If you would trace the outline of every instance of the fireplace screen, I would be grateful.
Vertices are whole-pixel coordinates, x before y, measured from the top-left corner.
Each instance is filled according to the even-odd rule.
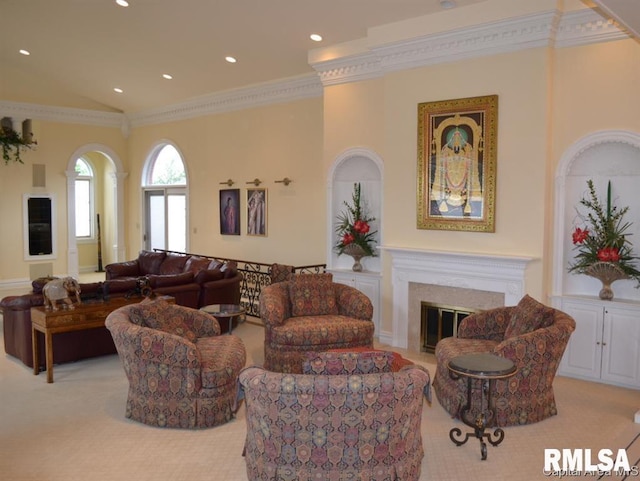
[[[420,330],[421,336],[421,351],[426,352],[434,352],[437,342],[446,337],[453,337],[457,336],[458,326],[463,319],[477,310],[467,308],[444,305],[425,302],[421,302],[421,326]]]

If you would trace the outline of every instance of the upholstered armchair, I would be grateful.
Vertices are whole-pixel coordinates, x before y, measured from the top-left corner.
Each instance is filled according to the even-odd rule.
[[[488,352],[510,359],[515,363],[517,370],[515,375],[504,380],[495,380],[495,390],[492,394],[495,405],[497,426],[509,426],[536,423],[558,413],[553,390],[553,380],[571,334],[575,328],[575,320],[563,312],[546,306],[526,295],[518,305],[493,309],[467,316],[460,324],[457,338],[445,338],[438,342],[435,352],[437,363],[434,387],[439,403],[454,417],[459,418],[458,411],[467,399],[467,378],[455,379],[451,377],[447,367],[450,360],[459,355]],[[472,404],[472,412],[477,413],[480,407]],[[475,401],[481,400],[481,396],[472,396]]]
[[[374,325],[372,321],[373,309],[371,302],[367,296],[353,287],[333,282],[331,273],[324,274],[301,274],[292,276],[290,281],[278,282],[263,288],[260,297],[260,315],[265,327],[264,358],[264,367],[270,371],[300,373],[308,352],[357,347],[373,347]]]
[[[418,481],[424,454],[420,427],[425,396],[429,391],[429,373],[423,368],[415,365],[403,367],[399,372],[390,372],[392,356],[385,352],[366,353],[321,353],[311,357],[304,367],[305,374],[274,373],[259,367],[245,368],[240,374],[239,379],[246,407],[247,430],[245,456],[248,480],[312,480],[335,481],[347,479],[379,481],[386,480]]]
[[[202,428],[215,426],[227,422],[233,417],[237,388],[237,375],[246,363],[246,351],[241,339],[232,335],[220,335],[220,328],[216,319],[204,312],[182,306],[170,304],[162,300],[150,300],[116,309],[106,319],[105,324],[111,333],[129,383],[128,399],[126,405],[126,417],[152,426],[178,428]]]

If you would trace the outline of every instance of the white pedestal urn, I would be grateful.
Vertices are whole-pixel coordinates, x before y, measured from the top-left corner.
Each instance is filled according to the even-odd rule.
[[[619,266],[610,262],[597,262],[587,267],[584,271],[585,274],[595,278],[602,282],[602,288],[599,293],[599,297],[604,300],[612,300],[614,296],[611,284],[617,280],[627,279],[629,278]]]
[[[360,272],[364,269],[360,261],[364,257],[366,257],[366,253],[362,247],[356,244],[350,244],[345,246],[343,250],[344,253],[352,257],[354,261],[352,268],[353,271]]]

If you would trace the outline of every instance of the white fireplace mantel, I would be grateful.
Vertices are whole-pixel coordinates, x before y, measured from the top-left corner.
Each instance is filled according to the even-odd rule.
[[[409,283],[429,284],[501,293],[504,294],[505,305],[516,305],[525,293],[525,271],[528,263],[535,258],[529,257],[457,252],[387,246],[379,246],[381,250],[390,253],[392,260],[393,314],[392,346],[407,348],[409,343],[409,304]]]

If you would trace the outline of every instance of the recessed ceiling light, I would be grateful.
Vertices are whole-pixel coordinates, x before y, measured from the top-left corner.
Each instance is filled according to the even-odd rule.
[[[456,7],[456,4],[455,0],[440,0],[440,6],[444,9],[450,9]]]
[[[163,78],[169,80],[171,80],[173,78],[170,74],[166,74],[166,73],[162,75]]]
[[[117,87],[113,89],[116,93],[123,93],[123,89]]]
[[[116,2],[119,6],[124,7],[128,7],[129,5],[128,1],[124,0],[116,0]]]
[[[237,62],[236,58],[235,58],[231,56],[227,56],[226,55],[225,60],[230,63],[235,63]]]
[[[310,37],[310,39],[316,42],[319,42],[323,40],[322,36],[318,34],[311,34]]]
[[[20,49],[19,52],[19,53],[23,55],[28,56],[30,55],[30,52],[29,51],[24,49]]]

